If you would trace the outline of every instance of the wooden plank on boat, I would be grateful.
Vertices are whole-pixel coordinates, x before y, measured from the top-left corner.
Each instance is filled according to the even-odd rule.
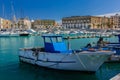
[[[120,80],[120,72],[119,74],[110,79],[111,80]]]

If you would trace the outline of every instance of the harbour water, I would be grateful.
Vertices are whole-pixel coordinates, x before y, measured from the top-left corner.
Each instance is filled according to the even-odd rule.
[[[100,68],[95,74],[82,72],[66,71],[62,71],[46,69],[46,68],[39,67],[24,63],[19,62],[18,52],[19,48],[30,47],[40,47],[44,46],[43,43],[43,42],[40,36],[29,36],[27,37],[0,37],[0,80],[69,80],[67,79],[72,80],[108,80],[119,73],[120,73],[120,63],[104,63]],[[85,38],[81,39],[71,39],[70,42],[71,45],[70,45],[72,49],[80,49],[80,48],[85,46],[87,43],[91,43],[93,46],[97,42],[98,38]],[[106,42],[107,41],[117,42],[117,37],[114,37],[110,38],[105,38]],[[67,41],[66,42],[67,44]]]

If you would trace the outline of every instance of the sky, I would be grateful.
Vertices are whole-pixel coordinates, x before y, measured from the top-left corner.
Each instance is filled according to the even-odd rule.
[[[15,14],[17,18],[25,17],[29,17],[31,19],[49,19],[60,20],[64,17],[74,16],[78,16],[93,15],[99,15],[108,13],[119,12],[120,10],[120,0],[0,0],[0,17],[5,17],[3,18],[11,19],[11,16],[12,18],[13,14]]]

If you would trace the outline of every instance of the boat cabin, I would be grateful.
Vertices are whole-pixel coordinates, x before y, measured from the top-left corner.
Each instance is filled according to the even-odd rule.
[[[47,52],[54,53],[70,53],[71,51],[67,49],[67,47],[62,37],[63,36],[53,35],[45,35],[47,36],[42,36],[44,40],[45,51]]]

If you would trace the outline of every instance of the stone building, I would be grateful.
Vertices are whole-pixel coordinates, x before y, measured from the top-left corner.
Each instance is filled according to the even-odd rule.
[[[27,18],[20,18],[18,21],[17,25],[19,29],[26,29],[24,30],[29,29],[31,28],[31,21]]]
[[[32,24],[32,28],[37,29],[42,29],[51,28],[55,27],[56,23],[55,20],[35,20]]]
[[[6,19],[0,18],[0,29],[10,29],[11,27],[11,23],[12,25],[11,21]]]
[[[70,17],[66,17],[62,19],[62,25],[64,28],[75,29],[107,29],[108,27],[108,23],[111,23],[111,19],[107,17],[103,16],[105,17],[90,16],[72,16]]]
[[[116,14],[112,16],[111,17],[113,24],[113,29],[120,29],[120,15],[118,14]]]

